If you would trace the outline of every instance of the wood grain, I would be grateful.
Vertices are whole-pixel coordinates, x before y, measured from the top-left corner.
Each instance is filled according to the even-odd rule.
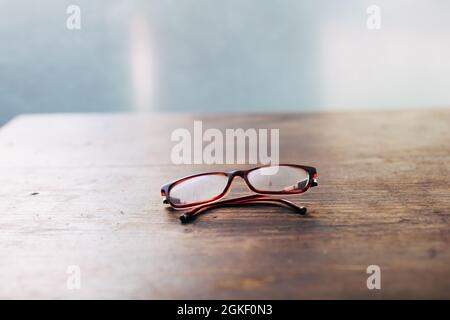
[[[16,118],[0,130],[0,298],[57,298],[67,299],[90,298],[186,299],[227,298],[450,298],[450,201],[449,184],[450,140],[450,110],[430,110],[425,111],[303,114],[144,114],[109,114],[27,115]],[[170,134],[176,127],[192,128],[194,119],[203,120],[204,127],[229,128],[280,128],[281,161],[316,166],[319,172],[319,187],[292,199],[308,207],[310,214],[303,218],[275,206],[246,206],[213,210],[189,225],[180,225],[177,213],[163,208],[159,191],[162,184],[188,174],[208,170],[227,170],[241,166],[172,165],[170,159]],[[381,290],[368,290],[366,268],[374,263],[382,268]],[[66,269],[70,265],[80,265],[83,285],[80,290],[68,290]],[[247,192],[242,184],[236,183],[231,196]]]

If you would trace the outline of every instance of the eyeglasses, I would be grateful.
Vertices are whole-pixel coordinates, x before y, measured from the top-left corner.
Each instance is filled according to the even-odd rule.
[[[300,194],[306,192],[310,187],[314,187],[318,185],[317,180],[318,175],[315,168],[307,166],[287,164],[280,164],[282,165],[257,167],[249,170],[237,170],[226,172],[215,172],[203,173],[189,176],[165,185],[161,187],[161,195],[165,198],[163,203],[168,204],[175,209],[190,209],[180,216],[181,223],[185,223],[189,221],[198,214],[214,207],[228,205],[238,205],[256,203],[270,203],[283,205],[293,209],[295,213],[306,214],[306,207],[300,207],[288,200],[277,198],[268,198],[273,195],[287,195]],[[257,194],[237,198],[227,199],[219,201],[227,194],[235,177],[241,177],[251,191]]]

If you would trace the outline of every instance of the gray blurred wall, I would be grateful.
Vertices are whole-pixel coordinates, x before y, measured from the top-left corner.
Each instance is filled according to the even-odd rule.
[[[0,1],[0,124],[19,113],[131,111],[245,111],[249,112],[347,110],[446,107],[450,105],[450,1],[440,0],[349,1],[251,0],[158,0],[148,1],[88,0],[68,1],[54,0],[28,1],[20,0]],[[70,30],[66,28],[67,7],[74,4],[81,8],[81,30]],[[381,10],[381,30],[369,30],[366,25],[368,6],[376,4]]]

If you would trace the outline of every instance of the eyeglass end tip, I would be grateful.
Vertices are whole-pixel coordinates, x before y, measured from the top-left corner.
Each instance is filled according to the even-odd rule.
[[[189,221],[189,216],[186,214],[182,214],[182,216],[181,214],[179,218],[181,222],[181,223],[185,224],[186,223]]]

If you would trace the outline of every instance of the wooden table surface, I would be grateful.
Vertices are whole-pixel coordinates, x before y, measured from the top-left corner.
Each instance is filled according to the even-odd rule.
[[[26,115],[15,119],[0,129],[0,298],[143,298],[147,299],[286,298],[450,298],[450,194],[449,190],[450,136],[450,110],[305,114],[226,115],[202,114],[112,114]],[[215,209],[188,225],[180,224],[177,212],[167,211],[161,203],[160,185],[191,173],[217,169],[229,170],[240,166],[172,165],[170,158],[171,147],[170,134],[176,128],[192,128],[194,119],[203,120],[204,128],[280,128],[280,161],[315,166],[319,172],[319,186],[292,199],[307,206],[310,214],[305,217],[292,214],[284,208],[268,206],[248,206]],[[370,264],[381,267],[381,290],[368,290],[366,269]],[[67,289],[67,267],[75,264],[81,269],[81,290]],[[239,182],[234,188],[234,196],[246,192]]]

